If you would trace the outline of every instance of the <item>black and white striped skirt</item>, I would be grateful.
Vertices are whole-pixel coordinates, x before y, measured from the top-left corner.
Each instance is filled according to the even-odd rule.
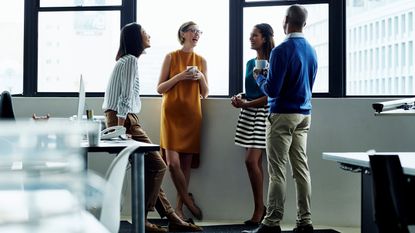
[[[236,128],[235,140],[235,144],[244,147],[249,148],[253,148],[266,149],[266,140],[265,135],[266,125],[265,127],[266,118],[269,113],[269,105],[264,107],[260,107],[241,109],[241,110]]]

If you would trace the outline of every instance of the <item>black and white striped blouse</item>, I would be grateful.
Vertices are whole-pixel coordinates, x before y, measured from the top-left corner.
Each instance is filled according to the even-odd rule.
[[[108,110],[112,110],[117,112],[117,117],[126,118],[128,113],[139,113],[141,108],[141,102],[139,94],[139,81],[137,59],[135,56],[129,54],[120,58],[117,62],[114,68],[108,83],[104,98],[104,101],[102,107],[104,111]]]

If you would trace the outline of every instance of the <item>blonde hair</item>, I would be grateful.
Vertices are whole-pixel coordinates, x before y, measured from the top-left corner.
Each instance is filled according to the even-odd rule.
[[[196,23],[192,21],[188,21],[188,22],[183,23],[180,27],[178,31],[178,39],[180,44],[183,45],[185,41],[184,36],[183,38],[182,33],[186,32],[190,26],[198,25]]]

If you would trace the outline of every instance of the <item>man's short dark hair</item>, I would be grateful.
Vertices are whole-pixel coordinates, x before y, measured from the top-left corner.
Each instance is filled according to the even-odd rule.
[[[292,5],[287,9],[287,22],[296,27],[301,28],[305,26],[308,15],[308,14],[307,10],[303,6],[296,4]]]

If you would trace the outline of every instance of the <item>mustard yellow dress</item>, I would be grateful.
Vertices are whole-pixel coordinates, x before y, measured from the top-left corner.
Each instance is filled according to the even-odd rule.
[[[201,108],[201,101],[199,84],[199,80],[184,80],[179,82],[162,96],[161,117],[160,147],[165,150],[166,149],[172,150],[180,153],[193,154],[192,168],[198,167],[199,163],[200,142],[202,113]],[[203,68],[202,57],[193,52],[188,53],[178,50],[170,53],[171,57],[171,62],[168,80],[184,70],[189,66],[197,66],[200,72]]]

